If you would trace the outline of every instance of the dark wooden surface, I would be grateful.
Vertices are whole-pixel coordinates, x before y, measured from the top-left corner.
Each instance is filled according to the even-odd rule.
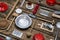
[[[39,23],[43,23],[45,21],[34,19],[32,18],[33,22],[30,28],[26,30],[21,30],[15,26],[15,20],[13,22],[9,30],[7,31],[7,30],[0,30],[0,33],[3,33],[4,34],[12,37],[15,38],[15,36],[12,36],[12,34],[11,33],[13,32],[14,29],[16,29],[19,30],[19,31],[24,33],[21,39],[23,39],[23,40],[32,40],[33,35],[37,33],[42,33],[44,36],[45,37],[45,40],[50,40],[50,39],[53,39],[54,40],[54,37],[55,37],[56,28],[54,27],[55,28],[53,32],[49,32],[49,31],[43,30],[39,28],[39,26],[37,26]],[[5,17],[3,17],[1,16],[1,20],[2,18],[6,18],[13,7],[13,5],[15,5],[16,0],[9,0],[7,1],[7,0],[5,0],[5,1],[3,0],[5,2],[9,5],[9,11],[6,12],[5,13],[8,13],[7,15],[5,14]],[[15,11],[16,8],[20,8],[20,4],[21,4],[22,0],[19,1],[19,3],[13,11],[12,14],[9,16],[7,20],[9,20],[9,23],[11,23],[14,18],[14,17],[18,16],[18,14],[17,15]],[[45,18],[46,20],[50,20],[51,21],[51,20],[54,20],[54,22],[55,22],[54,25],[55,25],[55,23],[59,20],[57,18],[53,18],[53,17],[46,17],[39,14],[39,10],[40,8],[38,10],[36,15],[40,17]],[[33,8],[32,10],[27,10],[25,6],[27,1],[25,1],[24,5],[21,8],[23,10],[23,12],[29,14],[32,13]],[[56,6],[50,7],[49,5],[48,7],[53,8],[53,9],[56,8],[56,10],[60,10],[60,6],[57,5]],[[33,1],[32,0],[28,0],[31,1],[34,5],[36,5],[35,3],[39,3],[39,0],[33,0]],[[43,1],[41,1],[42,3],[40,4],[47,6],[46,3],[44,3],[45,1],[44,0]],[[27,38],[27,35],[31,35],[31,37],[30,38]],[[14,39],[14,40],[17,40],[17,39]],[[0,0],[1,2],[2,0]],[[18,38],[16,37],[16,38]],[[57,8],[56,7],[57,7]],[[15,13],[15,14],[14,13]],[[59,34],[60,34],[60,33]],[[20,39],[19,40],[20,40]]]

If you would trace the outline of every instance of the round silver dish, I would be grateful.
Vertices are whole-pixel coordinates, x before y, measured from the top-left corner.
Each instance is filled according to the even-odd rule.
[[[25,29],[30,27],[32,23],[32,19],[26,14],[25,13],[20,15],[15,19],[15,22],[18,27],[22,29]]]

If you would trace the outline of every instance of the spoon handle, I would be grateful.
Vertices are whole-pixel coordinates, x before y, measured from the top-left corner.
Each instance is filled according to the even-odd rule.
[[[55,35],[55,40],[57,40],[59,31],[58,30],[57,28],[56,37]]]
[[[22,7],[25,1],[26,0],[23,0],[20,6],[21,7]]]

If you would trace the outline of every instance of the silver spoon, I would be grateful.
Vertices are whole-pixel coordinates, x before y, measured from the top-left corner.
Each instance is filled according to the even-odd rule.
[[[6,38],[6,40],[12,40],[12,38],[4,35],[2,34],[0,34],[0,36],[2,36]]]
[[[25,0],[23,0],[20,6],[21,8],[25,2]]]
[[[6,35],[6,40],[12,40],[12,38],[7,36]]]
[[[59,31],[60,27],[60,22],[57,22],[56,24],[57,28],[56,37],[55,35],[55,40],[57,40]]]

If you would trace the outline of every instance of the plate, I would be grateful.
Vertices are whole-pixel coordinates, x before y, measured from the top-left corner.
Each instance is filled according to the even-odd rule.
[[[32,23],[32,19],[26,14],[25,13],[20,15],[15,19],[15,22],[17,26],[18,27],[22,29],[25,29],[30,27]]]

